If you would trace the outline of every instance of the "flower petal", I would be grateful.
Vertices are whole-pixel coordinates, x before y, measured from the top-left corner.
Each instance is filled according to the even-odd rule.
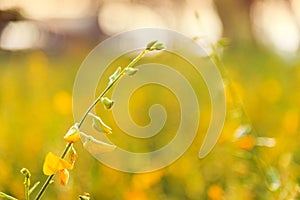
[[[43,166],[43,173],[46,175],[50,175],[54,174],[58,171],[64,169],[72,169],[72,165],[66,161],[59,157],[55,155],[51,152],[49,152],[46,157]]]
[[[70,152],[69,153],[68,161],[73,167],[74,165],[74,164],[78,157],[78,155],[74,148],[75,147],[72,147]]]
[[[79,130],[77,123],[75,125],[70,128],[64,137],[64,140],[67,142],[74,143],[78,140],[80,139]]]
[[[62,169],[64,170],[60,170],[59,173],[59,183],[62,185],[66,185],[68,183],[69,177],[69,173],[67,169]]]

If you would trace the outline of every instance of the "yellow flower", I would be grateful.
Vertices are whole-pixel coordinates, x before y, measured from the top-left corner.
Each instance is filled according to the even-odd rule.
[[[74,143],[78,140],[80,139],[80,134],[77,122],[76,124],[71,127],[68,131],[64,137],[64,139],[65,141],[70,143]]]
[[[73,168],[73,166],[69,163],[63,159],[55,155],[51,152],[49,152],[46,157],[43,166],[43,173],[46,175],[50,175],[54,174],[59,171],[66,169],[70,169],[69,170]]]
[[[223,191],[222,187],[221,187],[218,185],[214,185],[210,186],[207,193],[208,193],[208,196],[210,200],[221,200],[223,197]]]
[[[255,146],[256,142],[256,140],[254,136],[252,135],[247,135],[243,136],[237,140],[237,146],[241,149],[246,150],[250,150]]]

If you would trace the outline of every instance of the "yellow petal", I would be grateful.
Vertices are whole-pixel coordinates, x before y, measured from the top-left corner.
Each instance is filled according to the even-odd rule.
[[[78,155],[74,148],[73,146],[69,154],[68,161],[73,167],[74,165],[74,164],[78,157]]]
[[[66,185],[69,179],[69,173],[67,169],[62,169],[64,170],[60,170],[59,173],[59,181],[61,185]]]
[[[73,143],[80,139],[79,129],[76,123],[75,125],[70,128],[64,137],[64,139],[66,142]]]
[[[46,157],[43,166],[43,173],[46,175],[50,175],[54,174],[58,171],[65,169],[72,169],[72,165],[70,164],[66,161],[55,155],[51,152],[49,152]]]

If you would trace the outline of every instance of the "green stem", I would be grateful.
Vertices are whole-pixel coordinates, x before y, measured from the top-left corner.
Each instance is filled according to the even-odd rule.
[[[37,195],[35,199],[36,200],[42,199],[41,198],[42,196],[46,190],[54,176],[56,175],[54,174],[53,174],[49,176],[48,177],[41,189]],[[64,159],[67,153],[71,148],[73,143],[68,143],[61,156],[62,159]]]
[[[121,72],[116,78],[115,80],[108,85],[96,99],[89,107],[84,114],[82,118],[78,124],[78,128],[80,128],[84,122],[89,113],[96,105],[101,99],[110,89],[125,73],[127,68],[133,67],[140,59],[142,59],[145,54],[151,50],[145,49],[144,50],[140,52],[140,54],[131,61]],[[41,198],[42,196],[46,190],[54,176],[56,175],[54,174],[53,174],[49,176],[48,177],[41,189],[37,195],[35,199],[36,200],[42,199]],[[67,153],[71,148],[72,146],[72,143],[68,143],[61,157],[63,160]]]
[[[2,192],[0,192],[0,197],[5,199],[12,200],[19,200],[9,195]]]
[[[26,182],[25,185],[25,200],[29,200],[29,186]]]
[[[109,84],[108,85],[96,99],[90,106],[86,111],[83,116],[79,123],[78,124],[78,128],[80,128],[84,122],[89,113],[101,99],[110,89],[125,73],[126,69],[134,66],[137,62],[143,58],[143,56],[150,50],[145,49],[127,65],[116,78],[114,81]]]

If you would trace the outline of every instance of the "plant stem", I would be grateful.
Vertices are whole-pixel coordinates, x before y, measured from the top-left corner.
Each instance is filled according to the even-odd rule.
[[[78,124],[78,128],[80,128],[84,122],[89,113],[96,105],[101,99],[110,89],[125,73],[127,68],[133,67],[140,59],[142,59],[145,54],[151,50],[145,49],[141,51],[139,55],[134,58],[121,72],[114,80],[110,83],[108,85],[96,99],[89,107],[84,114],[82,118]],[[50,177],[49,175],[44,184],[39,192],[36,197],[35,200],[37,200],[41,199],[42,196],[46,190],[54,176],[56,175],[54,174],[50,175]],[[64,159],[67,153],[71,148],[73,143],[68,143],[61,156],[62,159]]]
[[[29,200],[29,186],[25,181],[25,200]]]
[[[42,196],[46,190],[54,176],[56,175],[54,174],[53,174],[49,176],[48,177],[41,189],[37,195],[35,199],[36,200],[42,199],[41,198]],[[68,143],[63,152],[61,156],[62,159],[64,159],[67,153],[71,148],[73,144],[74,143]]]
[[[134,66],[139,60],[143,58],[143,56],[150,50],[145,49],[144,50],[140,52],[140,54],[136,57],[124,68],[123,69],[119,75],[118,75],[114,81],[107,85],[107,86],[102,92],[90,106],[86,111],[83,116],[79,123],[78,124],[78,128],[80,128],[85,120],[88,114],[95,106],[101,99],[110,89],[125,73],[126,69]]]

